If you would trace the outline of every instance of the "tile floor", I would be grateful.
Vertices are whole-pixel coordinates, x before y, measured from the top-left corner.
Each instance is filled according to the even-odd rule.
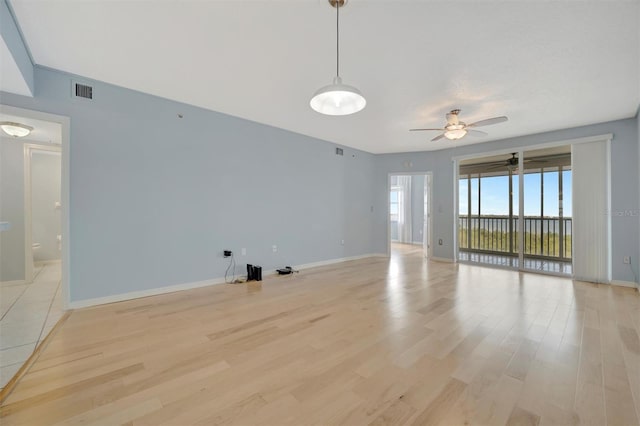
[[[460,261],[478,263],[510,268],[518,269],[519,259],[516,257],[493,254],[477,253],[460,251],[458,258]],[[524,266],[527,270],[544,272],[572,276],[572,266],[571,262],[556,261],[543,259],[524,258]]]
[[[37,266],[35,280],[31,284],[8,285],[0,285],[0,389],[3,388],[29,357],[38,344],[46,337],[63,314],[63,306],[61,294],[61,267],[60,263]]]

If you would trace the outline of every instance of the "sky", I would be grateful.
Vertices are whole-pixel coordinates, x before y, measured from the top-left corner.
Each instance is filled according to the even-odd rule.
[[[482,177],[481,182],[481,215],[509,215],[508,176],[498,176],[496,177]],[[541,174],[537,173],[524,174],[524,216],[539,216],[541,212],[541,183]],[[544,172],[544,216],[559,216],[558,187],[558,171]],[[563,217],[572,217],[572,199],[571,195],[572,181],[571,171],[563,171]],[[461,179],[459,186],[459,214],[464,215],[468,212],[467,186],[469,182],[465,179]],[[478,215],[478,180],[476,176],[471,182],[472,214]],[[518,182],[519,176],[515,175],[513,183],[514,191],[513,195],[514,205],[514,216],[519,214],[518,192],[519,188]]]

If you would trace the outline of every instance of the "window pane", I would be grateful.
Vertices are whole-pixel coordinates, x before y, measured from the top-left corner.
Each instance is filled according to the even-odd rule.
[[[481,209],[482,215],[508,215],[509,211],[509,180],[508,176],[498,176],[494,177],[481,178]]]
[[[391,191],[390,196],[390,202],[393,203],[397,203],[398,201],[398,192],[396,191]]]
[[[544,212],[544,216],[558,217],[559,213],[558,196],[559,198],[558,185],[558,170],[553,171],[545,171],[543,175],[544,189],[544,204],[543,208]]]
[[[540,216],[540,184],[541,180],[540,178],[541,174],[539,173],[529,173],[524,175],[524,216]]]
[[[476,176],[471,178],[471,213],[475,215],[479,214],[478,213],[478,179],[477,174]]]

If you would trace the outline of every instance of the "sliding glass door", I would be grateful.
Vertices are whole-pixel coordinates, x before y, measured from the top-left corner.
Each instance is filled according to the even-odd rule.
[[[523,173],[523,201],[524,199],[522,269],[570,275],[572,271],[572,256],[571,167],[571,155],[567,148],[528,151],[524,152]]]
[[[561,274],[571,274],[571,161],[570,146],[529,152],[478,158],[461,161],[459,170],[458,243],[458,260],[475,262],[499,266]]]

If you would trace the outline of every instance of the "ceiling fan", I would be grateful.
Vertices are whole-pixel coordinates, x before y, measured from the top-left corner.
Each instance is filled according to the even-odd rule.
[[[475,130],[476,127],[491,125],[501,123],[509,119],[505,116],[496,117],[478,121],[470,124],[467,124],[459,120],[458,116],[461,110],[456,108],[446,115],[447,123],[443,128],[410,129],[410,131],[441,131],[443,133],[430,140],[435,141],[442,139],[444,137],[450,140],[456,140],[461,138],[468,134],[474,136],[488,136],[486,132]]]
[[[483,166],[489,171],[503,169],[505,168],[513,172],[517,172],[520,161],[515,152],[511,154],[511,158],[504,160],[476,164],[476,166]],[[558,154],[554,155],[550,155],[539,157],[526,158],[524,161],[526,164],[525,168],[535,169],[541,167],[546,167],[552,163],[556,163],[566,157],[568,154]]]

